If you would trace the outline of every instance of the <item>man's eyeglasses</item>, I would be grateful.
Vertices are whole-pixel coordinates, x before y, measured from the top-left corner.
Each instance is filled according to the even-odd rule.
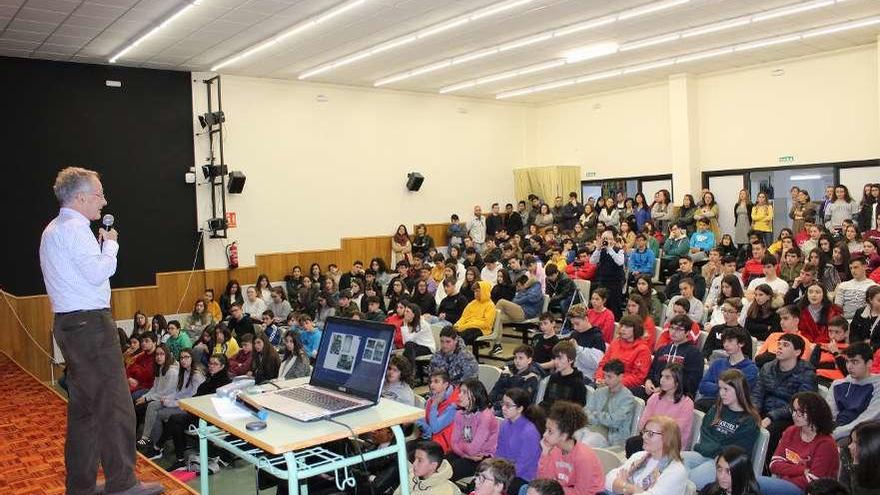
[[[485,482],[496,483],[496,480],[487,476],[483,473],[480,473],[476,475],[475,480],[476,483],[481,483]]]

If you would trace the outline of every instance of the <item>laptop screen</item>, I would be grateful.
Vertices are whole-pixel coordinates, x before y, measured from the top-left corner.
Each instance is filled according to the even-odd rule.
[[[346,393],[370,400],[377,401],[380,395],[393,345],[394,327],[388,324],[352,319],[331,317],[326,320],[310,384]]]

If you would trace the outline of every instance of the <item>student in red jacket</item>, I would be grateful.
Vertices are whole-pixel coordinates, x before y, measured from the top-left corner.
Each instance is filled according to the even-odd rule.
[[[430,375],[429,388],[431,395],[426,404],[425,418],[417,420],[415,424],[419,427],[423,439],[437,442],[443,449],[444,453],[450,451],[453,429],[453,422],[459,397],[459,389],[453,386],[448,375],[445,370],[435,370]]]
[[[807,287],[806,296],[797,303],[800,310],[799,329],[802,335],[815,343],[829,343],[828,329],[829,321],[843,313],[842,309],[831,302],[824,286],[818,282],[814,282]]]
[[[587,317],[592,327],[598,327],[601,331],[606,344],[610,343],[614,335],[614,326],[615,320],[614,313],[609,309],[605,305],[608,299],[608,292],[606,288],[600,287],[593,291],[590,300],[590,308],[587,312]]]
[[[240,341],[241,349],[233,357],[229,359],[228,366],[229,376],[232,378],[245,375],[250,371],[253,357],[253,334],[245,334],[241,336]]]
[[[611,360],[616,359],[621,361],[624,365],[624,373],[622,379],[623,386],[632,389],[640,388],[645,381],[651,364],[652,354],[650,347],[643,337],[644,332],[641,320],[635,315],[625,315],[619,322],[618,336],[611,343],[599,364],[596,373],[596,383],[601,384],[604,380],[604,373],[603,366]]]
[[[132,363],[127,367],[126,372],[128,377],[129,387],[133,399],[136,400],[149,391],[153,385],[155,374],[155,357],[154,357],[157,339],[155,333],[148,331],[140,336],[140,340],[141,352],[134,357]]]
[[[567,265],[565,269],[570,279],[587,280],[592,280],[597,270],[597,266],[589,262],[590,254],[586,249],[579,249],[573,263]]]
[[[743,267],[741,275],[743,282],[743,286],[747,287],[752,280],[764,276],[762,259],[766,251],[766,247],[762,241],[759,240],[751,245],[752,258],[747,261]]]

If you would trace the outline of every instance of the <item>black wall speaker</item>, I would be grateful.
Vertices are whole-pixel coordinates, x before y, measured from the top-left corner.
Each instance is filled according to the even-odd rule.
[[[231,194],[238,194],[242,193],[246,180],[246,176],[242,172],[238,171],[234,171],[229,173],[228,180],[228,192]]]
[[[417,172],[412,172],[407,175],[407,181],[406,186],[409,191],[418,191],[422,185],[424,180],[424,176]]]

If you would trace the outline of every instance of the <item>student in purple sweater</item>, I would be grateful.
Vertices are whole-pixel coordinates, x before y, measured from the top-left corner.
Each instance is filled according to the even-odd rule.
[[[447,454],[447,460],[453,468],[452,482],[467,477],[474,476],[477,466],[482,460],[495,454],[498,438],[499,424],[495,417],[494,412],[485,387],[477,378],[468,378],[463,381],[459,388],[459,396],[457,410],[452,425],[452,434],[450,450]]]
[[[513,494],[519,493],[520,488],[535,478],[538,464],[542,451],[540,443],[544,431],[545,419],[543,411],[540,407],[531,404],[530,396],[528,392],[520,388],[511,388],[504,392],[501,403],[501,408],[504,419],[500,427],[495,457],[507,459],[514,464],[516,471],[516,476],[511,482],[508,488],[508,493]]]

